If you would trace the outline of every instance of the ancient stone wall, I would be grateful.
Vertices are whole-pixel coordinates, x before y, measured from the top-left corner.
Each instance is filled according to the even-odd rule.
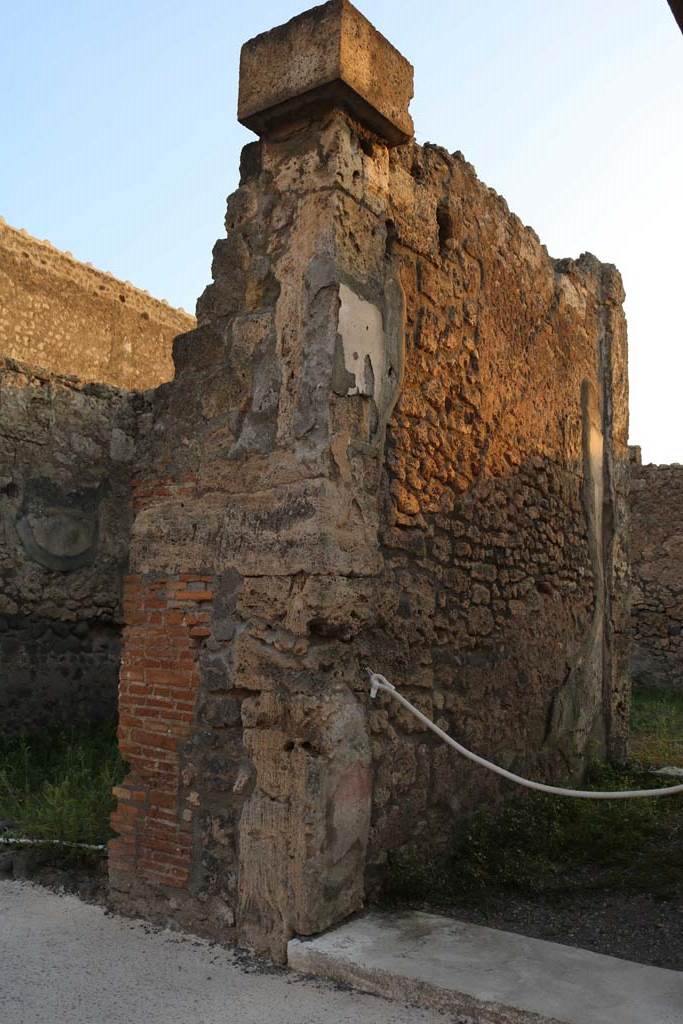
[[[392,614],[372,634],[366,656],[430,717],[482,755],[540,779],[577,779],[591,758],[624,754],[628,714],[623,490],[627,431],[626,352],[619,273],[588,255],[577,261],[552,261],[537,239],[459,156],[431,146],[396,149],[387,161],[389,253],[397,261],[406,307],[405,377],[387,438],[381,534],[387,591],[393,596]],[[370,861],[382,866],[386,853],[408,840],[424,854],[448,833],[448,823],[500,791],[498,780],[457,757],[392,704],[372,713],[376,774]]]
[[[91,721],[115,716],[121,628],[121,582],[127,563],[130,520],[130,485],[139,425],[144,424],[145,397],[112,388],[152,388],[172,375],[172,337],[194,325],[194,318],[8,225],[0,221],[0,471],[2,495],[0,553],[0,711],[4,732],[29,729],[65,721]]]
[[[626,339],[619,274],[592,257],[556,262],[458,153],[402,141],[409,122],[388,104],[383,86],[396,79],[405,105],[406,62],[377,33],[363,50],[372,27],[347,3],[333,0],[252,43],[276,67],[301,41],[301,104],[293,83],[261,117],[246,102],[241,117],[261,126],[262,139],[243,151],[240,188],[229,198],[225,237],[214,246],[213,282],[198,302],[198,328],[175,339],[175,380],[158,391],[136,482],[121,686],[121,749],[132,771],[119,791],[110,866],[113,897],[120,907],[253,946],[281,960],[288,936],[321,931],[355,910],[377,889],[392,853],[409,846],[428,857],[449,841],[469,810],[502,795],[497,779],[462,762],[385,696],[370,702],[365,665],[383,672],[425,711],[469,746],[516,770],[552,779],[578,779],[591,758],[623,755],[628,711],[625,521],[627,408]],[[315,90],[308,76],[321,68],[353,87]],[[340,19],[318,55],[314,20]],[[372,61],[383,69],[374,114]]]
[[[630,521],[630,541],[632,580],[632,674],[634,683],[644,687],[673,689],[683,693],[683,465],[641,465],[637,459],[631,467]]]
[[[3,734],[65,722],[71,724],[115,717],[121,624],[121,581],[127,563],[130,520],[130,476],[136,443],[138,414],[144,419],[144,398],[101,385],[85,384],[7,359],[0,361],[0,718]]]
[[[129,389],[153,388],[172,376],[171,343],[175,335],[194,326],[194,318],[113,277],[79,261],[52,246],[10,226],[0,219],[0,355],[42,367],[54,373],[76,375],[80,380],[101,382]]]

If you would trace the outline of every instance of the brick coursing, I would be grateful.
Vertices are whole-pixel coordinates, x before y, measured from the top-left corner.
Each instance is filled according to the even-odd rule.
[[[110,869],[113,886],[130,891],[141,881],[153,887],[186,889],[189,877],[194,805],[193,793],[182,778],[182,749],[191,733],[195,716],[199,684],[198,649],[201,639],[209,634],[212,577],[185,574],[164,580],[127,576],[124,586],[124,653],[120,673],[119,696],[119,746],[131,772],[117,790],[118,805],[111,822],[119,837],[110,843]]]

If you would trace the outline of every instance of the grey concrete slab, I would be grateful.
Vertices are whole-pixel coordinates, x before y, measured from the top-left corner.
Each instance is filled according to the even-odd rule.
[[[444,1018],[434,1012],[397,1006],[372,996],[341,990],[327,982],[312,981],[282,970],[265,971],[225,949],[188,936],[111,915],[72,896],[58,896],[45,889],[24,883],[3,880],[0,884],[0,1023],[7,1024],[241,1024],[444,1024]]]
[[[683,974],[570,947],[424,913],[410,912],[390,914],[372,913],[312,940],[291,940],[288,950],[290,966],[304,973],[346,982],[360,989],[418,1005],[446,1010],[482,1024],[522,1024],[530,1021],[569,1024],[683,1024]]]

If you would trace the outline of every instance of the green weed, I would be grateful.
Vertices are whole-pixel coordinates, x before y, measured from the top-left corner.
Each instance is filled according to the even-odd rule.
[[[666,693],[661,691],[635,690],[633,694],[632,703],[630,754],[633,760],[649,764],[683,766],[683,694]]]
[[[0,739],[0,818],[5,824],[6,834],[40,839],[101,844],[110,838],[109,816],[114,806],[111,788],[122,780],[125,767],[118,751],[114,725],[88,729],[51,731],[28,737]]]

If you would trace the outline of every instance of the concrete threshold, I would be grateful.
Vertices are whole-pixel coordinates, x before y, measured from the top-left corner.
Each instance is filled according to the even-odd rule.
[[[297,971],[350,984],[357,989],[416,1006],[433,1008],[457,1015],[458,1024],[679,1024],[683,1021],[683,972],[656,968],[568,946],[419,912],[374,913],[351,921],[337,929],[310,940],[294,939],[288,945],[289,966]]]

